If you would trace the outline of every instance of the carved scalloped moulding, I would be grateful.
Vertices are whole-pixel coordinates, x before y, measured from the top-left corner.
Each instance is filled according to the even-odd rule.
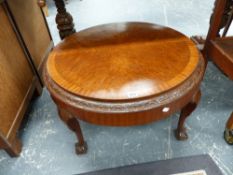
[[[168,104],[180,98],[189,92],[193,88],[199,84],[203,77],[205,68],[205,64],[203,59],[200,54],[200,59],[196,69],[190,77],[185,81],[177,87],[171,90],[157,96],[142,100],[141,101],[137,99],[133,102],[132,101],[128,102],[118,102],[120,101],[113,102],[95,101],[90,99],[82,98],[66,91],[54,82],[49,76],[46,69],[44,69],[44,75],[45,83],[48,89],[52,96],[54,96],[60,100],[73,107],[89,111],[97,112],[102,113],[125,113],[143,111],[148,110]]]

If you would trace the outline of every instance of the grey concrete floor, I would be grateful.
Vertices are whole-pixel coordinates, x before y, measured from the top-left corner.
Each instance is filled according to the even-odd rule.
[[[114,167],[158,160],[207,153],[213,158],[225,175],[233,175],[233,147],[226,144],[223,138],[223,134],[225,123],[233,109],[233,82],[226,77],[210,62],[202,86],[202,99],[199,106],[186,122],[189,134],[189,140],[182,142],[176,140],[173,131],[176,127],[178,118],[178,113],[164,120],[147,125],[134,127],[125,127],[121,128],[97,126],[81,122],[81,126],[89,148],[87,155],[77,156],[74,151],[75,135],[60,121],[54,104],[51,100],[47,91],[45,89],[42,96],[34,100],[27,115],[28,119],[21,133],[21,138],[24,144],[21,156],[18,158],[10,158],[4,151],[0,151],[0,175],[68,175]],[[198,34],[205,35],[207,31],[209,18],[214,0],[126,0],[69,0],[67,8],[73,15],[77,31],[94,25],[111,22],[126,21],[143,21],[156,23],[172,27],[184,33],[189,36]],[[48,1],[50,16],[47,18],[55,43],[59,43],[59,38],[54,20],[56,12],[52,2]]]

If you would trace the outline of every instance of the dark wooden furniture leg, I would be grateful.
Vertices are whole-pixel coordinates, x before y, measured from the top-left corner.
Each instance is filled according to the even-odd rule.
[[[233,145],[233,111],[230,117],[227,122],[226,127],[224,134],[224,137],[227,143]]]
[[[75,144],[76,150],[76,154],[84,154],[86,153],[88,148],[83,136],[81,128],[79,122],[76,117],[71,114],[71,113],[64,109],[60,107],[58,107],[58,111],[61,119],[66,123],[70,130],[72,130],[76,134],[78,141],[79,142]]]
[[[71,15],[71,14],[66,11],[65,4],[63,0],[54,0],[55,4],[57,8],[57,13],[58,11],[56,18],[57,27],[59,31],[60,37],[62,39],[63,39],[68,36],[74,33],[75,33],[74,25],[72,16]]]
[[[186,131],[186,129],[184,125],[186,118],[194,111],[198,104],[201,96],[201,91],[199,90],[193,97],[192,101],[185,106],[181,111],[180,117],[179,119],[178,126],[176,130],[176,138],[179,140],[184,140],[188,139],[188,135]]]

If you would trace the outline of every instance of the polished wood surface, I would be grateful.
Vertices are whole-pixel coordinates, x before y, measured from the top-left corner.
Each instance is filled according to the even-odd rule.
[[[186,37],[182,34],[174,30],[160,26],[146,23],[120,23],[118,24],[104,25],[88,29],[77,33],[67,38],[54,48],[48,59],[47,68],[51,77],[55,82],[68,91],[82,97],[104,100],[123,100],[155,96],[177,86],[191,75],[196,68],[199,60],[199,54],[193,43]]]
[[[79,141],[76,145],[76,154],[86,153],[87,147],[81,131],[78,119],[94,124],[112,126],[128,126],[145,124],[165,118],[177,111],[182,109],[176,134],[178,140],[183,140],[188,138],[184,125],[186,118],[191,114],[198,104],[201,95],[199,87],[204,74],[205,64],[203,59],[192,41],[180,33],[172,29],[148,23],[137,23],[117,23],[98,26],[84,30],[65,38],[62,42],[55,47],[48,59],[44,72],[44,77],[45,83],[52,97],[58,108],[59,116],[76,135]]]
[[[26,0],[22,3],[21,1],[13,0],[7,0],[8,5],[15,20],[18,28],[23,38],[28,50],[29,50],[30,56],[39,72],[43,63],[43,61],[47,58],[48,54],[52,48],[53,46],[52,38],[51,38],[48,27],[43,14],[37,2],[37,0]]]

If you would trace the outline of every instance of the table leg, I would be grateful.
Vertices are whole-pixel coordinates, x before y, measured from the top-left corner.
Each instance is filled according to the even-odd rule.
[[[226,127],[224,134],[224,137],[227,143],[233,145],[233,111],[230,117],[227,122]]]
[[[64,109],[60,107],[59,106],[58,110],[60,117],[67,125],[74,133],[75,131],[76,136],[78,140],[78,143],[75,144],[76,150],[76,154],[84,154],[86,153],[88,148],[83,136],[81,128],[79,122],[76,117],[71,114],[71,113]]]
[[[71,15],[71,14],[66,11],[65,4],[63,0],[54,0],[55,4],[57,8],[57,13],[58,11],[56,18],[57,27],[59,31],[60,37],[62,39],[63,39],[68,36],[74,33],[75,33],[74,25],[72,16]]]
[[[188,116],[195,110],[200,100],[201,96],[201,91],[199,90],[193,97],[191,102],[188,103],[181,111],[180,117],[179,119],[178,126],[176,130],[176,138],[179,140],[184,140],[188,139],[188,135],[186,131],[186,128],[184,126],[185,121]]]

